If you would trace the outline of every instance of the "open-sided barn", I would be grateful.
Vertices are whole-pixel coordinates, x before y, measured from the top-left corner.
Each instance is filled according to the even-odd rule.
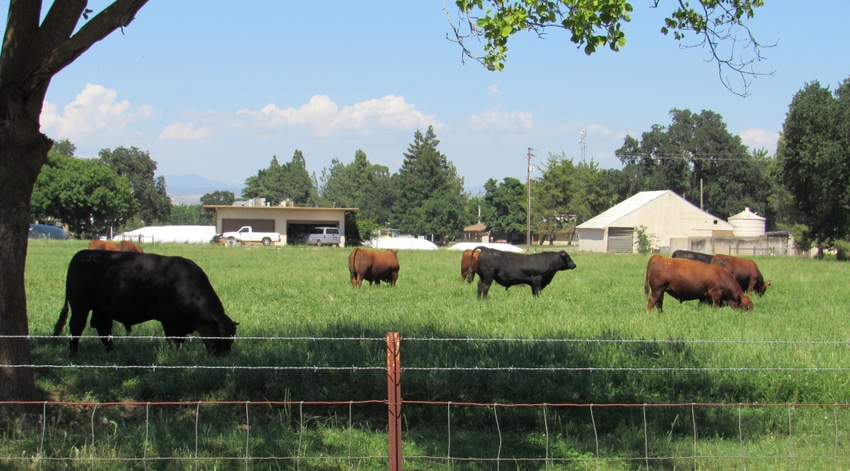
[[[637,232],[642,226],[646,233],[654,238],[654,246],[664,252],[669,251],[671,239],[698,236],[711,237],[732,236],[734,228],[732,224],[700,209],[671,190],[640,192],[576,227],[579,233],[579,247],[581,251],[634,253],[636,249]]]

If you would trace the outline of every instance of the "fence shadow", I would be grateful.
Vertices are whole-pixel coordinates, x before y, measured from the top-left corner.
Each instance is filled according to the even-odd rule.
[[[768,371],[745,374],[712,370],[702,349],[727,347],[675,341],[650,341],[623,339],[620,332],[609,331],[593,339],[575,339],[566,330],[548,339],[464,339],[464,334],[433,326],[401,341],[402,398],[411,404],[404,406],[405,427],[441,433],[449,420],[455,429],[453,448],[460,453],[486,452],[482,444],[504,430],[521,437],[545,430],[553,436],[570,437],[570,453],[592,457],[600,445],[609,455],[640,456],[645,444],[634,431],[655,437],[684,438],[694,436],[694,424],[699,423],[699,434],[724,439],[738,439],[740,412],[732,408],[655,407],[648,411],[639,404],[744,403],[777,401],[776,397],[753,397],[765,381],[773,382],[778,395],[792,378]],[[202,401],[206,400],[343,402],[387,399],[385,333],[364,325],[329,325],[312,338],[266,338],[244,333],[228,358],[209,357],[197,337],[177,350],[161,338],[117,338],[115,352],[105,353],[97,339],[83,339],[79,356],[68,360],[66,338],[32,340],[32,350],[40,385],[45,395],[55,400],[124,401]],[[356,424],[357,428],[381,430],[386,426],[386,406],[376,404],[360,406],[354,411],[338,403],[310,413],[324,423]],[[762,417],[758,433],[769,434],[783,427],[781,411]],[[446,452],[443,440],[419,445],[434,457]],[[496,404],[548,404],[543,412],[541,407],[498,408]],[[303,423],[303,417],[286,414],[290,426]],[[468,407],[446,407],[448,402],[476,404]],[[222,426],[234,428],[235,417]],[[632,405],[628,407],[603,407],[612,404]]]

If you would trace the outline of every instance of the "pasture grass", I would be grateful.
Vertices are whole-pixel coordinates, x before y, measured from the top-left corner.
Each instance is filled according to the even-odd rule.
[[[129,336],[116,326],[115,352],[106,353],[98,339],[82,339],[78,357],[67,358],[67,338],[49,338],[63,302],[66,265],[86,241],[30,241],[26,281],[33,364],[56,366],[36,369],[37,386],[47,401],[113,402],[182,401],[365,401],[386,399],[385,333],[401,332],[402,390],[405,401],[493,404],[552,404],[545,409],[411,404],[404,408],[405,469],[445,469],[447,456],[468,458],[450,463],[456,469],[495,469],[494,457],[502,458],[501,466],[523,469],[627,469],[700,469],[843,468],[849,457],[842,450],[850,432],[850,411],[829,405],[850,403],[847,370],[848,358],[850,300],[846,288],[850,264],[786,257],[756,257],[760,269],[772,283],[764,297],[754,297],[755,310],[745,313],[666,298],[665,311],[647,313],[643,290],[646,256],[570,252],[578,269],[558,273],[537,299],[526,286],[491,288],[489,301],[476,300],[476,285],[460,281],[459,251],[398,251],[401,268],[397,285],[350,287],[347,270],[348,249],[329,247],[231,247],[175,245],[144,245],[147,252],[188,257],[205,269],[229,316],[239,323],[234,350],[227,358],[210,357],[196,338],[175,350],[164,339],[158,322],[137,325]],[[245,410],[244,404],[191,406],[50,406],[43,424],[4,419],[0,454],[17,467],[52,468],[50,458],[81,458],[78,462],[57,461],[65,469],[143,469],[152,462],[110,461],[111,457],[179,457],[152,463],[155,469],[187,469],[200,457],[202,469],[245,469],[245,461],[219,457],[288,457],[250,462],[264,469],[386,469],[386,408],[379,405],[256,405]],[[571,404],[684,404],[666,407],[590,407]],[[511,460],[530,456],[554,458],[551,462]],[[689,407],[691,403],[723,404],[727,407]],[[71,366],[112,365],[116,368],[75,368]],[[735,407],[738,403],[788,405]],[[823,407],[795,407],[791,404],[827,404]],[[353,367],[357,369],[313,369],[309,367]],[[258,369],[206,367],[250,366]]]

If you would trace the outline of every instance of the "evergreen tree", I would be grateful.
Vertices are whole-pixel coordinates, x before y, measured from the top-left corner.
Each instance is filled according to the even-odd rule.
[[[276,205],[287,199],[299,205],[305,205],[316,200],[316,192],[314,182],[306,168],[306,162],[301,151],[296,149],[291,161],[283,165],[279,163],[276,156],[273,157],[268,168],[259,170],[257,175],[248,177],[245,182],[245,187],[242,191],[242,196],[248,198],[264,198],[268,204]]]
[[[439,142],[431,125],[424,135],[417,130],[414,135],[414,141],[404,154],[404,160],[398,173],[394,175],[392,180],[395,193],[395,199],[392,209],[392,225],[409,234],[433,236],[434,240],[442,240],[457,235],[463,228],[464,207],[463,178],[459,177],[453,164],[437,148]]]
[[[322,190],[322,197],[325,201],[338,207],[355,207],[359,209],[358,220],[371,221],[379,225],[384,225],[388,223],[391,215],[392,197],[392,190],[389,169],[385,166],[370,163],[365,152],[361,150],[357,150],[353,161],[347,165],[342,163],[337,159],[333,159],[330,168],[323,169],[321,179],[323,183]]]

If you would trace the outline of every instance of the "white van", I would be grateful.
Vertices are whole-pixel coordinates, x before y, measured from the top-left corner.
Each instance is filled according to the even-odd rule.
[[[311,228],[305,238],[305,243],[308,245],[314,245],[318,246],[327,245],[339,245],[340,241],[340,232],[338,227],[320,227]]]

